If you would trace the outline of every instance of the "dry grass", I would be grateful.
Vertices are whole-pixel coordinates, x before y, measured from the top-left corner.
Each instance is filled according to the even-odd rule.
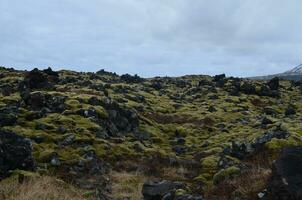
[[[32,178],[26,181],[21,184],[15,179],[9,180],[5,180],[2,182],[0,182],[0,199],[3,200],[86,200],[70,186],[63,182],[54,178],[45,176],[45,177]]]
[[[145,178],[142,174],[138,173],[120,172],[112,171],[110,174],[111,179],[112,183],[112,193],[111,198],[115,200],[139,200],[143,199],[142,192],[142,188],[144,181],[145,183]]]
[[[215,186],[209,191],[208,191],[206,195],[206,199],[213,200],[230,200],[239,199],[250,200],[254,200],[258,199],[257,194],[263,190],[267,185],[268,182],[271,175],[271,161],[268,155],[264,152],[255,155],[247,160],[246,163],[250,168],[241,174],[241,175],[230,180],[227,180]]]
[[[216,199],[223,200],[231,200],[235,199],[256,200],[257,198],[257,193],[263,190],[265,187],[270,176],[271,172],[270,170],[266,169],[253,169],[246,172],[240,176],[235,178],[231,180],[225,181],[216,186],[207,194],[206,193],[206,198],[210,200],[212,199],[218,200]]]
[[[177,167],[172,167],[172,166],[170,167],[164,167],[160,170],[161,175],[163,178],[164,179],[176,181],[186,181],[187,179],[188,174],[190,173],[187,168],[181,166]]]

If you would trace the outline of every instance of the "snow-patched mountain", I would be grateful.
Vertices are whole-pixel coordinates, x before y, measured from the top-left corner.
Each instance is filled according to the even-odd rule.
[[[292,75],[302,75],[302,64],[301,64],[296,67],[283,73],[283,74]]]
[[[287,80],[291,80],[298,81],[302,80],[302,64],[300,64],[292,69],[287,71],[283,73],[276,74],[264,76],[252,77],[250,77],[250,79],[261,80],[266,80],[271,79],[275,77],[278,77]]]

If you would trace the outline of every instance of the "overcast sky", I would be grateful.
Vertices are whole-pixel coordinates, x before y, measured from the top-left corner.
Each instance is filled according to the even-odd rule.
[[[96,71],[103,68],[121,74],[125,73],[138,74],[145,77],[156,76],[175,76],[187,74],[208,74],[212,75],[222,73],[234,76],[249,76],[262,75],[282,72],[302,63],[302,0],[296,0],[160,0],[0,0],[0,65],[22,69],[28,69],[51,66],[55,69],[70,69],[80,71]]]

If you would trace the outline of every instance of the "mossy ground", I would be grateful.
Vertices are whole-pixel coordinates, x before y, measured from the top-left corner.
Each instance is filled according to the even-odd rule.
[[[33,139],[34,155],[39,164],[47,164],[47,157],[53,153],[57,153],[62,164],[69,163],[82,159],[87,148],[95,152],[97,156],[114,164],[116,161],[139,160],[160,154],[163,157],[171,157],[181,160],[188,160],[197,159],[200,164],[200,169],[195,169],[201,174],[185,179],[189,182],[193,180],[202,182],[209,185],[220,181],[237,171],[237,168],[219,169],[218,164],[219,156],[225,147],[229,146],[231,141],[250,142],[280,123],[289,131],[290,135],[287,139],[274,139],[265,145],[267,150],[272,152],[272,156],[277,154],[284,146],[302,145],[302,127],[301,123],[302,96],[299,87],[291,87],[289,82],[282,80],[280,90],[281,98],[262,97],[240,93],[240,96],[232,96],[223,88],[215,86],[215,92],[207,86],[198,86],[199,81],[213,81],[210,76],[189,76],[174,78],[159,78],[147,79],[142,83],[122,83],[117,76],[100,75],[95,79],[90,79],[89,73],[79,73],[67,71],[60,71],[60,79],[71,77],[81,80],[75,83],[57,84],[54,91],[41,91],[48,94],[66,96],[65,104],[67,108],[63,113],[50,113],[38,119],[28,120],[28,116],[34,115],[34,111],[27,107],[23,107],[19,109],[17,124],[4,127],[29,138]],[[109,117],[103,105],[90,105],[88,101],[92,96],[101,99],[108,97],[129,108],[133,108],[137,111],[140,121],[139,131],[150,133],[150,139],[142,142],[136,140],[131,133],[124,134],[121,139],[113,138],[103,139],[97,138],[94,131],[102,127],[92,119],[75,114],[77,110],[82,109],[94,108],[103,120]],[[23,79],[24,72],[18,71],[1,70],[2,76],[0,84],[10,83],[16,89],[17,83]],[[22,102],[20,94],[17,90],[8,96],[0,95],[0,108]],[[186,139],[182,145],[186,150],[182,153],[176,153],[173,149],[174,141],[178,136]],[[62,140],[67,134],[75,134],[75,142],[63,148],[58,145],[58,141]],[[285,116],[285,111],[289,104],[295,105],[297,109],[296,114],[292,116]],[[89,85],[82,83],[89,80],[93,85],[100,86],[108,85],[107,93],[94,89]],[[264,107],[269,107],[277,113],[273,116],[269,116],[263,113]],[[261,126],[261,120],[265,115],[274,122],[265,126]],[[151,88],[152,82],[161,81],[162,89]],[[37,130],[36,124],[46,124],[47,129]],[[34,140],[37,136],[43,137],[43,141],[38,143]],[[182,87],[177,86],[178,80],[187,83]],[[57,130],[61,127],[65,128],[67,133],[61,133]],[[137,151],[136,145],[141,147],[142,151]],[[210,111],[209,107],[214,107],[216,111]],[[257,81],[256,85],[266,84]]]

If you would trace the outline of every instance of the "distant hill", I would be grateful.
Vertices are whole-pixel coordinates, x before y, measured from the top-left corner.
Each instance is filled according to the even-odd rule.
[[[277,77],[281,78],[285,80],[291,80],[298,81],[302,80],[302,64],[300,64],[292,69],[287,71],[283,73],[276,74],[264,76],[251,77],[248,79],[259,80],[267,80],[271,79],[275,77]]]

